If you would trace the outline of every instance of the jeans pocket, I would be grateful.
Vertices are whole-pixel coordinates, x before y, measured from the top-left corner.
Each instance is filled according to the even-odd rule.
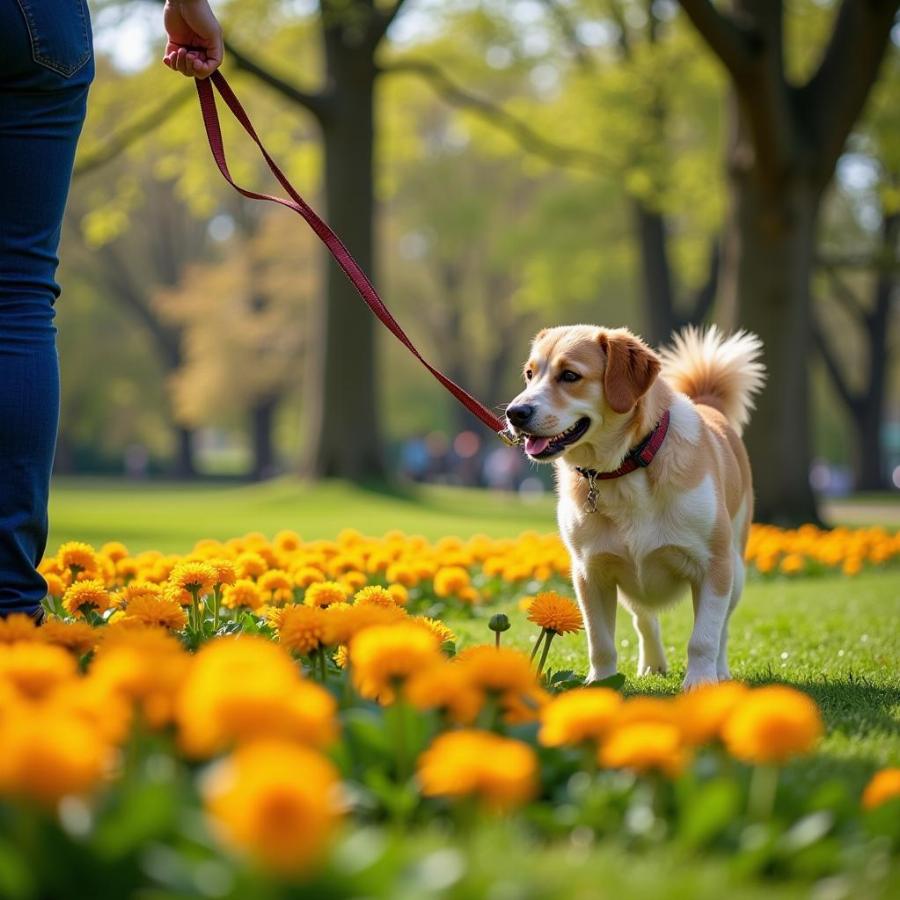
[[[88,62],[92,54],[92,39],[87,0],[17,0],[28,27],[33,57],[35,62],[67,78],[72,76]]]

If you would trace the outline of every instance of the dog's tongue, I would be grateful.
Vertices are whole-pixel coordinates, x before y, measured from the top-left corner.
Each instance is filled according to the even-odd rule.
[[[540,454],[547,448],[550,443],[550,438],[530,435],[526,437],[525,445],[525,449],[528,454],[535,456]]]

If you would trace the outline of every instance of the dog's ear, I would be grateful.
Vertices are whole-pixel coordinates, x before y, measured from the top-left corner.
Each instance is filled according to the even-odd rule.
[[[660,371],[660,361],[656,354],[639,339],[629,334],[609,334],[604,332],[599,335],[599,342],[607,357],[607,361],[604,376],[604,388],[607,402],[614,412],[623,413],[630,411],[636,403],[650,388]]]

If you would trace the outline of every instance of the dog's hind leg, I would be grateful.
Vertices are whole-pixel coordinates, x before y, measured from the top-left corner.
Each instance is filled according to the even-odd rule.
[[[658,617],[655,613],[626,601],[625,605],[631,610],[633,623],[639,639],[639,646],[638,675],[667,674],[667,661],[661,639],[661,635]]]
[[[745,580],[745,565],[740,554],[736,549],[733,559],[733,581],[729,607],[722,626],[717,663],[717,676],[720,681],[729,680],[731,677],[727,657],[727,651],[728,631],[730,618],[741,597]]]

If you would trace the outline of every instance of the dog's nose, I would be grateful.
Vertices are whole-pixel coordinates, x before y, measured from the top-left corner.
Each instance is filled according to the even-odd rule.
[[[528,404],[509,405],[506,411],[506,417],[511,424],[518,427],[524,427],[534,414],[535,406]]]

